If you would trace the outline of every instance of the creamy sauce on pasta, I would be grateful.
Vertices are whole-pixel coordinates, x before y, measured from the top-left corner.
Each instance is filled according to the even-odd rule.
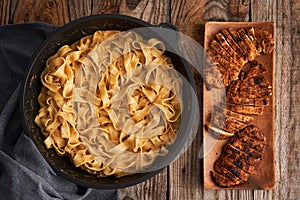
[[[60,48],[57,53],[48,59],[45,70],[40,74],[43,85],[38,101],[40,105],[39,113],[35,120],[46,138],[44,142],[47,148],[54,148],[59,155],[68,155],[76,167],[80,167],[88,172],[102,176],[107,176],[111,175],[120,176],[142,171],[153,163],[157,156],[168,154],[167,146],[173,142],[177,134],[182,110],[182,102],[181,91],[182,81],[174,68],[170,58],[166,57],[164,53],[164,44],[155,38],[145,41],[136,32],[102,31],[96,31],[93,35],[87,36],[71,45],[66,45]]]

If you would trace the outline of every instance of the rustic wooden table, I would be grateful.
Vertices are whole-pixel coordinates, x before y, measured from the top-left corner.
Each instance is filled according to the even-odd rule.
[[[300,94],[300,0],[294,0],[176,0],[110,0],[106,1],[100,0],[0,0],[0,25],[33,21],[45,22],[61,26],[75,19],[94,14],[105,13],[118,13],[133,16],[154,24],[158,24],[162,22],[169,22],[177,26],[181,32],[190,36],[198,42],[203,45],[204,25],[206,21],[275,21],[276,49],[274,54],[275,74],[275,140],[276,172],[276,190],[271,191],[253,190],[238,191],[234,190],[208,191],[203,190],[202,177],[202,162],[197,155],[201,144],[200,140],[201,131],[186,153],[159,174],[147,181],[132,187],[120,189],[121,200],[141,199],[220,199],[300,199]],[[201,96],[201,79],[196,78]]]

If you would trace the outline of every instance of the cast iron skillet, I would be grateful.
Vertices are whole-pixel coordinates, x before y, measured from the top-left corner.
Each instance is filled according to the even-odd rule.
[[[71,44],[84,36],[94,33],[97,30],[119,30],[123,31],[136,28],[147,27],[153,27],[152,25],[138,19],[122,15],[95,15],[74,21],[62,27],[46,40],[42,46],[38,49],[34,55],[23,84],[20,103],[24,125],[26,132],[34,142],[39,151],[57,174],[79,185],[86,187],[91,187],[101,189],[113,189],[127,187],[144,181],[152,177],[163,169],[151,172],[135,174],[119,178],[111,177],[99,177],[88,173],[79,168],[75,167],[66,156],[58,156],[53,149],[47,149],[43,142],[45,138],[42,134],[39,127],[34,122],[35,117],[38,113],[39,105],[37,100],[42,86],[40,79],[40,74],[44,69],[46,60],[58,50],[63,44]],[[160,165],[164,162],[169,163],[174,159],[184,145],[192,126],[189,122],[181,125],[174,143],[169,147],[170,153],[162,159],[158,160],[155,164]],[[195,86],[192,75],[186,62],[179,56],[170,52],[166,52],[167,56],[171,57],[176,69],[185,76],[194,89]],[[193,113],[193,103],[190,97],[192,91],[184,90],[184,111],[182,115],[186,122],[192,121]],[[173,48],[174,44],[170,45],[170,41],[166,41],[164,36],[162,36],[157,32],[150,30],[142,33],[145,38],[155,37],[162,40],[167,45],[167,49],[174,49],[171,51],[175,52],[178,50]],[[165,27],[166,23],[161,25]]]

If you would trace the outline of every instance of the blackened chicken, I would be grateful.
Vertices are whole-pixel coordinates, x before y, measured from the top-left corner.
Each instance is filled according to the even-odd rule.
[[[216,37],[211,41],[207,50],[207,54],[205,72],[205,79],[208,89],[215,88],[220,88],[228,86],[231,82],[239,79],[239,75],[243,67],[248,61],[252,61],[261,54],[272,54],[274,47],[274,40],[273,36],[270,32],[252,27],[249,27],[236,30],[231,28],[222,30],[214,36]],[[217,69],[222,75],[215,73]]]
[[[211,171],[211,176],[215,183],[221,187],[230,187],[234,186],[239,185],[249,180],[249,178],[255,169],[256,171],[257,166],[262,160],[266,143],[266,138],[263,132],[253,125],[250,125],[240,131],[234,136],[223,146],[221,156],[215,161],[214,166],[214,171]]]

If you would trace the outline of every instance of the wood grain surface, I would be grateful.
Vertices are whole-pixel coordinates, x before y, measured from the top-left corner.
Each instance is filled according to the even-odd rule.
[[[75,19],[82,17],[100,13],[118,13],[133,16],[155,24],[162,22],[170,22],[176,25],[180,31],[190,36],[203,45],[204,21],[273,21],[275,28],[276,47],[274,55],[275,84],[274,88],[275,106],[275,142],[276,174],[276,187],[275,191],[255,190],[244,190],[238,191],[234,190],[204,191],[202,180],[202,160],[198,158],[198,152],[201,146],[201,138],[198,134],[192,145],[185,154],[163,171],[146,182],[120,190],[120,200],[143,199],[231,199],[259,199],[300,199],[300,119],[299,115],[300,109],[300,56],[300,2],[296,0],[189,0],[110,0],[106,1],[98,0],[0,0],[0,25],[36,21],[49,23],[61,26]],[[195,71],[194,76],[197,83],[199,100],[201,107],[202,79]]]

